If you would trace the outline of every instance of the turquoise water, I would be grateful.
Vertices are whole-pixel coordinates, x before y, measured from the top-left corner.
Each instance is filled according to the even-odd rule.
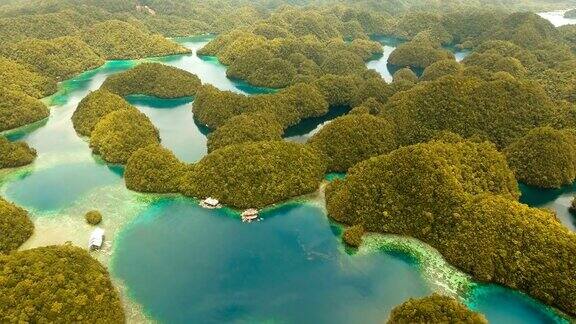
[[[226,209],[208,210],[197,208],[197,202],[190,199],[136,194],[125,189],[122,177],[123,167],[107,165],[91,154],[87,141],[74,133],[70,118],[79,101],[91,91],[97,89],[107,76],[132,67],[136,61],[111,61],[102,67],[62,83],[58,94],[46,100],[52,104],[50,119],[6,134],[13,140],[22,139],[38,150],[38,159],[33,165],[13,171],[0,171],[0,195],[30,209],[37,231],[24,248],[71,241],[83,247],[91,231],[81,217],[86,210],[96,208],[104,211],[104,224],[112,249],[93,255],[103,262],[109,263],[115,284],[126,289],[131,301],[141,304],[144,313],[161,322],[234,322],[339,323],[382,323],[392,308],[407,298],[425,295],[443,285],[453,291],[449,283],[438,284],[430,281],[420,263],[403,252],[375,252],[362,254],[344,248],[339,238],[340,228],[330,223],[322,206],[309,203],[295,202],[264,212],[262,222],[243,224],[236,213]],[[195,125],[191,111],[193,98],[169,100],[140,96],[126,98],[147,115],[159,129],[163,144],[184,160],[191,162],[200,159],[205,153],[207,129]],[[456,289],[464,300],[489,316],[493,323],[526,322],[544,323],[557,320],[546,307],[521,294],[503,288],[499,290],[486,289],[482,295],[467,295]],[[196,73],[202,81],[226,90],[249,94],[269,92],[225,78],[225,68],[213,58],[195,56],[196,51],[209,40],[205,37],[178,39],[193,50],[193,54],[154,59]],[[288,140],[303,141],[332,118],[345,112],[335,109],[329,117],[307,120],[286,132]],[[342,177],[328,174],[327,179]]]
[[[263,214],[263,222],[245,224],[227,214],[225,210],[205,210],[188,200],[166,200],[153,205],[122,233],[111,268],[131,289],[132,296],[149,306],[148,312],[163,323],[206,323],[268,321],[284,323],[329,323],[382,322],[393,307],[409,297],[426,295],[430,292],[414,265],[399,257],[383,253],[357,257],[345,253],[337,235],[338,229],[332,227],[320,208],[303,204],[288,205]]]

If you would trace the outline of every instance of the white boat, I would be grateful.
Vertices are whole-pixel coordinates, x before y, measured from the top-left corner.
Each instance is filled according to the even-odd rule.
[[[243,223],[244,222],[251,222],[254,220],[258,219],[259,215],[259,213],[257,209],[250,208],[252,209],[250,209],[245,210],[241,215]]]
[[[216,199],[211,197],[208,197],[200,202],[200,206],[201,206],[204,208],[213,209],[218,208],[222,207],[221,206],[220,202]]]
[[[96,250],[101,249],[104,242],[105,233],[104,229],[100,228],[96,228],[91,234],[88,245],[89,250]]]

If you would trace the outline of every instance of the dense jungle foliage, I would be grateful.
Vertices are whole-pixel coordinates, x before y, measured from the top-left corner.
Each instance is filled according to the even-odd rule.
[[[96,124],[90,138],[90,146],[95,154],[100,155],[104,161],[111,163],[125,164],[133,153],[139,149],[152,144],[159,144],[160,140],[159,133],[147,116],[135,109],[123,109],[109,113]]]
[[[173,98],[194,96],[197,90],[201,85],[200,79],[195,75],[189,72],[173,67],[158,63],[142,63],[131,69],[108,77],[100,87],[121,96],[136,95],[135,94],[153,96],[161,98]]]
[[[528,134],[512,143],[505,150],[508,161],[518,180],[527,184],[540,187],[551,188],[558,188],[564,185],[572,184],[576,177],[576,130],[556,130],[549,127],[532,129]]]
[[[146,33],[132,24],[116,20],[112,20],[99,23],[86,30],[83,36],[84,41],[98,54],[102,57],[109,60],[120,59],[132,59],[153,56],[163,56],[173,54],[188,53],[189,50],[157,34],[154,35]]]
[[[470,310],[460,302],[452,297],[433,294],[433,295],[417,299],[411,298],[393,309],[386,323],[395,324],[424,323],[455,323],[478,324],[484,324],[488,323],[485,317],[481,314]]]
[[[0,288],[0,319],[7,322],[22,322],[41,323],[56,322],[121,323],[125,322],[123,307],[117,292],[113,286],[106,268],[90,256],[88,252],[78,247],[64,245],[43,247],[17,252],[7,255],[0,255],[0,277],[2,281]]]
[[[315,87],[307,84],[296,84],[273,94],[246,96],[229,91],[222,91],[211,85],[204,85],[198,89],[193,108],[195,119],[213,129],[217,128],[225,124],[231,118],[246,113],[260,112],[273,114],[284,128],[298,123],[301,119],[323,115],[328,112],[328,105],[321,91]]]
[[[127,188],[132,190],[141,192],[164,193],[179,193],[181,181],[187,166],[183,163],[170,151],[157,144],[152,145],[141,148],[131,155],[126,165],[124,176]]]
[[[438,79],[444,76],[453,75],[460,75],[463,71],[463,66],[459,63],[454,60],[449,59],[435,62],[428,66],[424,69],[420,80],[425,81],[433,81]]]
[[[432,40],[428,33],[424,32],[417,35],[411,40],[398,46],[390,55],[388,61],[391,65],[406,67],[425,68],[438,61],[454,59],[454,55],[449,51],[442,48],[440,43]]]
[[[49,116],[49,110],[42,102],[20,91],[4,88],[0,88],[0,131],[8,130],[26,125],[43,119]]]
[[[284,87],[300,82],[308,82],[324,74],[344,75],[362,73],[367,69],[363,62],[382,52],[382,48],[378,43],[368,40],[368,35],[382,30],[374,30],[382,21],[382,17],[365,12],[361,17],[352,12],[344,18],[327,10],[313,9],[302,10],[291,7],[285,7],[275,12],[269,17],[246,29],[233,31],[219,36],[198,52],[203,55],[215,55],[224,64],[229,65],[227,76],[234,78],[243,79],[254,85],[276,88]],[[348,43],[343,40],[353,40]]]
[[[420,83],[408,91],[398,93],[390,99],[385,110],[381,115],[396,123],[400,141],[404,145],[426,141],[431,138],[439,131],[448,130],[466,137],[477,136],[490,140],[501,149],[531,129],[549,124],[557,113],[557,107],[540,86],[533,82],[517,80],[513,78],[498,78],[488,81],[468,76],[447,76],[436,81]]]
[[[34,231],[34,226],[30,219],[27,211],[7,201],[0,197],[0,258],[2,257],[2,253],[7,254],[17,249],[26,241],[27,241]]]
[[[335,220],[351,225],[361,224],[369,231],[413,236],[433,246],[452,264],[466,271],[481,281],[491,281],[522,290],[532,296],[572,314],[575,308],[576,278],[572,270],[575,263],[576,236],[558,222],[554,215],[543,210],[530,208],[517,202],[518,190],[512,171],[508,168],[504,155],[498,152],[492,144],[445,140],[441,142],[437,141],[401,148],[391,153],[362,162],[351,168],[345,180],[332,182],[326,190],[327,210]]]
[[[123,110],[132,110],[137,111],[137,109],[121,97],[104,89],[99,89],[90,93],[80,101],[72,116],[72,123],[77,133],[84,136],[90,136],[96,125],[99,121],[111,112]]]
[[[0,56],[0,88],[5,88],[16,91],[20,91],[34,98],[41,98],[52,94],[57,91],[57,85],[55,81],[41,74],[34,71],[24,64]]]
[[[231,118],[222,126],[218,128],[213,132],[208,135],[207,147],[209,152],[229,145],[249,142],[281,140],[284,132],[283,127],[272,113],[261,113],[257,112],[253,113],[242,114]]]
[[[104,64],[104,60],[99,56],[83,41],[79,37],[66,36],[61,37],[48,40],[34,39],[27,39],[1,47],[0,48],[0,54],[19,62],[31,66],[37,71],[48,77],[58,81],[62,81],[80,73],[97,67]]]
[[[182,185],[182,192],[186,195],[200,198],[213,197],[230,206],[241,208],[258,208],[283,201],[289,198],[313,192],[317,190],[326,170],[325,162],[319,153],[310,147],[295,143],[280,141],[263,141],[259,142],[231,145],[215,151],[209,154],[191,168],[184,177]]]
[[[365,160],[373,156],[389,153],[397,148],[396,131],[395,126],[383,118],[373,116],[369,114],[355,114],[337,118],[325,126],[317,133],[312,136],[308,143],[319,150],[324,153],[328,160],[328,172],[344,172],[357,163]]]
[[[0,169],[5,168],[11,168],[18,167],[30,164],[35,160],[36,156],[36,151],[32,148],[29,147],[27,143],[23,142],[11,142],[3,136],[0,136]]]

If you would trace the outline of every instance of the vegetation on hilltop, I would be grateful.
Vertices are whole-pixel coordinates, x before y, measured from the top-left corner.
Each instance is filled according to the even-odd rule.
[[[49,109],[39,100],[19,91],[4,88],[0,88],[0,131],[7,130],[23,126],[27,124],[41,120],[49,116]]]
[[[402,234],[410,234],[416,232],[429,233],[431,229],[426,221],[452,214],[465,202],[470,195],[487,192],[514,198],[518,198],[518,189],[513,173],[508,167],[504,155],[498,152],[493,145],[487,142],[482,143],[460,142],[449,143],[435,141],[401,148],[387,155],[382,155],[357,164],[350,169],[345,182],[335,182],[326,189],[328,211],[333,218],[346,224],[363,224],[368,231],[381,231]],[[404,215],[413,215],[414,219],[408,223],[402,222]]]
[[[78,134],[85,136],[90,136],[96,125],[99,121],[111,112],[123,110],[132,110],[136,111],[137,109],[126,101],[121,97],[104,89],[99,89],[90,93],[81,100],[73,114],[71,119],[72,119],[73,126]]]
[[[97,55],[87,44],[78,37],[66,36],[48,40],[32,39],[26,39],[19,42],[8,45],[0,49],[0,53],[5,56],[17,61],[33,67],[37,71],[48,77],[58,81],[62,81],[87,70],[92,69],[104,64],[104,60]]]
[[[283,126],[278,122],[276,117],[270,113],[260,113],[256,113],[242,114],[231,118],[222,126],[218,128],[213,132],[208,135],[207,147],[209,152],[234,144],[238,144],[247,142],[270,141],[281,140],[284,132]]]
[[[175,193],[179,192],[182,178],[187,166],[183,163],[170,151],[157,144],[153,144],[139,149],[128,159],[124,176],[126,183],[128,189],[141,192],[164,193]]]
[[[191,168],[184,177],[181,190],[186,195],[200,198],[213,197],[230,206],[241,208],[260,208],[317,190],[326,170],[325,162],[319,153],[308,146],[295,143],[280,141],[262,141],[258,142],[230,145],[209,154]]]
[[[403,145],[422,142],[433,137],[439,131],[448,130],[466,137],[477,136],[488,139],[495,143],[499,148],[503,148],[531,129],[548,124],[558,111],[555,105],[540,86],[533,82],[516,80],[511,78],[486,81],[470,76],[447,76],[436,81],[419,83],[409,90],[397,93],[388,102],[383,116],[396,123],[400,141]]]
[[[173,67],[158,63],[142,63],[129,70],[109,76],[102,85],[101,87],[121,96],[139,94],[164,98],[173,98],[194,96],[197,90],[201,85],[200,79],[195,75],[189,72]]]
[[[57,85],[55,81],[45,76],[35,72],[32,69],[25,65],[9,59],[0,56],[0,88],[6,88],[17,91],[21,91],[30,96],[36,98],[41,98],[52,94],[57,91]]]
[[[417,75],[409,68],[402,68],[395,72],[393,76],[393,82],[404,82],[417,83],[419,79]]]
[[[563,18],[576,18],[576,9],[571,9],[573,10],[569,10],[565,12],[563,16],[565,17]]]
[[[97,53],[102,57],[109,60],[120,59],[133,59],[154,56],[163,56],[173,54],[189,53],[190,51],[184,47],[165,38],[160,35],[149,34],[126,22],[115,20],[111,20],[95,24],[84,32],[83,37],[84,41]]]
[[[576,237],[559,223],[553,214],[543,210],[530,208],[515,201],[518,197],[517,185],[503,155],[490,144],[453,141],[449,142],[433,142],[401,148],[389,154],[376,157],[358,164],[350,170],[345,180],[332,182],[326,189],[327,208],[330,216],[339,221],[350,225],[361,224],[369,231],[412,236],[433,246],[452,264],[471,274],[478,280],[495,282],[524,291],[534,297],[570,313],[575,309],[576,278],[572,270],[576,262]]]
[[[35,160],[36,156],[36,151],[28,146],[28,144],[24,142],[17,142],[13,143],[4,137],[0,135],[0,169],[5,168],[11,168],[18,167],[30,164]]]
[[[388,63],[397,66],[404,67],[425,68],[436,62],[450,59],[454,60],[454,55],[449,51],[442,48],[439,42],[432,40],[428,34],[420,34],[410,41],[399,45],[389,56]]]
[[[504,150],[510,166],[514,171],[517,179],[522,182],[531,185],[548,188],[557,188],[572,183],[576,177],[576,134],[572,132],[556,130],[549,127],[533,129],[524,136],[515,141]]]
[[[27,211],[7,201],[0,197],[0,231],[3,235],[0,235],[0,258],[2,258],[2,253],[7,254],[14,251],[24,243],[33,234],[34,226],[30,219]],[[0,259],[0,264],[2,263]]]
[[[374,15],[366,13],[362,20],[351,12],[345,17],[340,17],[330,12],[313,8],[305,10],[297,8],[286,7],[274,13],[267,19],[261,21],[249,28],[242,30],[236,30],[219,36],[199,51],[200,55],[216,55],[223,64],[229,65],[227,76],[234,78],[243,79],[256,86],[279,88],[300,82],[307,82],[326,74],[343,75],[361,73],[367,70],[363,62],[382,52],[382,47],[377,43],[367,39],[367,31],[372,31]],[[353,39],[348,43],[343,39]]]
[[[454,60],[442,60],[434,63],[425,68],[422,74],[421,79],[423,81],[433,81],[438,79],[444,76],[451,75],[460,75],[463,71],[463,66],[459,63]]]
[[[456,323],[479,324],[484,324],[489,323],[482,314],[472,311],[457,300],[451,297],[434,294],[433,295],[417,299],[411,298],[394,308],[389,317],[387,323],[401,324],[418,323]]]
[[[355,114],[337,118],[325,126],[317,133],[312,136],[308,143],[316,148],[325,154],[327,158],[329,172],[344,172],[357,163],[373,156],[376,156],[390,152],[398,147],[395,126],[384,118],[376,117],[369,114]]]
[[[139,149],[152,144],[160,144],[159,133],[147,116],[135,109],[123,109],[109,113],[97,123],[91,134],[90,142],[90,146],[95,154],[99,154],[106,162],[112,163],[125,164],[131,155]]]
[[[7,255],[0,255],[0,277],[3,283],[0,287],[0,312],[4,321],[11,322],[90,322],[125,323],[125,318],[122,304],[117,292],[113,286],[106,268],[88,254],[85,250],[72,246],[65,245],[43,247],[17,252]]]
[[[310,117],[320,116],[328,112],[328,105],[323,95],[316,87],[306,84],[297,84],[273,94],[250,96],[246,96],[228,91],[222,91],[211,85],[205,85],[199,88],[193,106],[194,117],[202,123],[213,129],[220,127],[233,117],[245,113],[261,112],[273,114],[284,128],[296,124],[302,119]]]

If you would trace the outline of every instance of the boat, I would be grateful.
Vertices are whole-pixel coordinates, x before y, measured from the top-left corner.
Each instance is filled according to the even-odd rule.
[[[101,249],[104,242],[105,233],[104,229],[100,228],[96,228],[91,234],[88,245],[89,250],[94,251],[92,250],[97,250]]]
[[[258,219],[259,215],[259,213],[257,209],[250,208],[252,209],[250,209],[245,210],[241,215],[243,223],[244,222],[251,222]]]
[[[204,208],[212,209],[221,208],[221,204],[220,203],[217,199],[210,197],[208,197],[200,202],[200,206],[201,206]]]

